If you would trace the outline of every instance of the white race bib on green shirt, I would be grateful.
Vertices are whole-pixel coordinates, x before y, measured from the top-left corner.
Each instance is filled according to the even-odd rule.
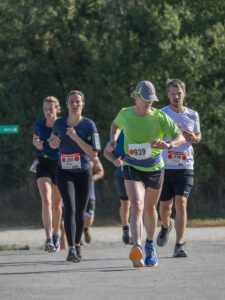
[[[151,157],[152,156],[151,145],[150,143],[144,143],[140,144],[130,144],[128,145],[129,151],[129,156],[135,159],[140,160],[147,159]]]

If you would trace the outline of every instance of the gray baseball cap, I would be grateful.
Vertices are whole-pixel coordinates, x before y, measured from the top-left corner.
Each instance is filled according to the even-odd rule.
[[[139,96],[140,96],[142,100],[147,101],[159,101],[156,95],[154,85],[149,81],[142,81],[137,84],[137,85],[134,92],[131,94],[132,98],[134,93],[135,93]]]

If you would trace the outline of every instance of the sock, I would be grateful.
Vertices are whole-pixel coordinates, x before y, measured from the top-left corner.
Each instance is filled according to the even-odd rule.
[[[129,225],[125,225],[127,226],[123,226],[123,230],[129,230]]]
[[[153,243],[153,240],[150,240],[146,239],[146,245],[153,245],[154,241]]]
[[[84,228],[84,232],[87,232],[88,230],[88,228]]]

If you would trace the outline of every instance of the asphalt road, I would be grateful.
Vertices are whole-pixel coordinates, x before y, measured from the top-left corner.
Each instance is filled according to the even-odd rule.
[[[47,253],[42,250],[44,241],[44,230],[26,229],[0,230],[0,245],[14,245],[21,246],[28,245],[32,250],[20,251],[0,251],[0,299],[92,299],[96,300],[103,299],[146,299],[150,300],[167,299],[205,299],[215,300],[225,298],[225,227],[199,228],[188,228],[185,236],[188,258],[172,258],[175,239],[174,229],[171,235],[168,245],[162,248],[156,247],[159,260],[159,266],[151,268],[134,269],[128,258],[130,247],[122,244],[121,239],[121,229],[113,227],[92,228],[93,242],[89,245],[84,245],[83,250],[84,260],[80,263],[70,263],[66,261],[67,250],[62,250],[58,253]]]

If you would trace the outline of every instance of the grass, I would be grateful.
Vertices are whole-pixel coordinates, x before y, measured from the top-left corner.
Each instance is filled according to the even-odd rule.
[[[225,218],[217,218],[215,219],[194,219],[188,220],[187,225],[187,227],[212,227],[221,226],[225,226]]]
[[[27,245],[26,245],[22,247],[18,247],[15,245],[7,246],[9,245],[0,245],[0,251],[4,251],[19,250],[30,250],[30,247]]]
[[[225,218],[217,218],[213,219],[207,218],[209,219],[191,219],[187,221],[187,227],[208,227],[225,226]],[[121,226],[121,222],[118,220],[107,218],[100,218],[96,217],[94,224],[94,226]],[[161,220],[158,221],[158,226],[161,226],[162,224]]]

